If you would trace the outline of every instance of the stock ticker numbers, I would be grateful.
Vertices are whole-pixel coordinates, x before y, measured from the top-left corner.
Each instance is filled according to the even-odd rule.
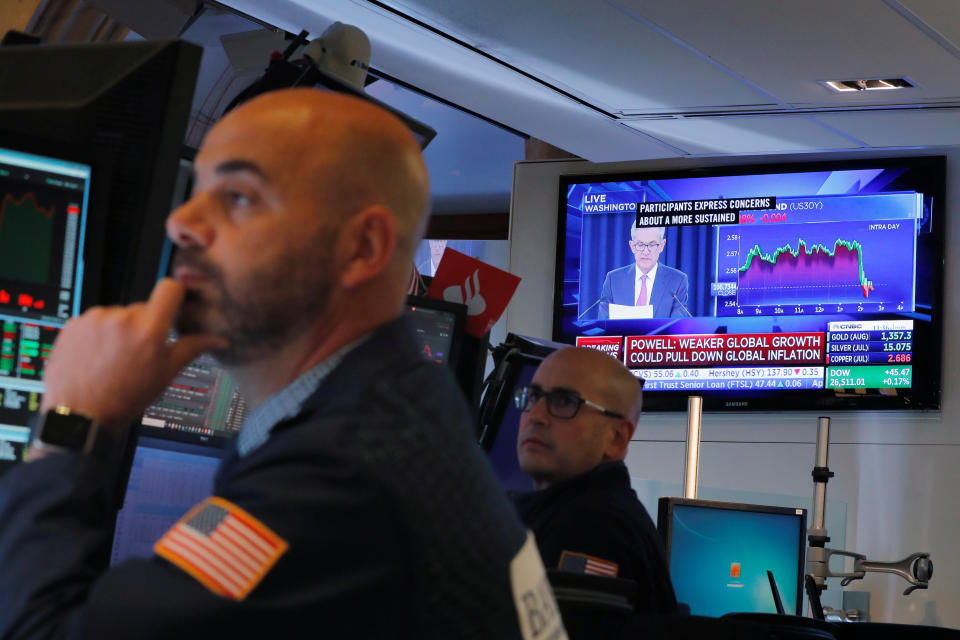
[[[27,428],[31,418],[39,408],[42,395],[44,366],[48,357],[57,332],[56,328],[29,323],[16,322],[4,319],[0,321],[0,431],[5,427]]]
[[[889,320],[885,321],[866,321],[832,322],[828,324],[826,387],[835,389],[852,388],[910,388],[912,384],[913,361],[913,320]]]
[[[0,378],[18,378],[22,380],[42,380],[44,364],[46,363],[59,328],[36,324],[3,320],[0,326]]]
[[[31,418],[39,408],[42,394],[36,391],[26,391],[11,387],[4,386],[0,380],[0,424],[26,426]]]
[[[85,239],[91,168],[87,164],[0,147],[0,441],[6,440],[22,447],[29,438],[28,424],[39,407],[44,388],[45,367],[58,331],[70,317],[80,313],[84,267],[83,243]],[[0,449],[0,461],[5,453]]]
[[[203,355],[185,367],[167,387],[157,400],[145,410],[142,425],[207,436],[225,435],[239,431],[246,415],[246,403],[234,382],[210,355]]]

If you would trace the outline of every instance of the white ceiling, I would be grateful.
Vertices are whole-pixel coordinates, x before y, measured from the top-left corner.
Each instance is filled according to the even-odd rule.
[[[462,0],[228,0],[225,4],[292,33],[306,28],[314,38],[335,20],[359,26],[372,42],[372,67],[493,120],[594,161],[632,160],[693,155],[739,154],[960,145],[960,0],[488,0],[481,2]],[[900,91],[832,93],[819,81],[907,76],[917,87]]]

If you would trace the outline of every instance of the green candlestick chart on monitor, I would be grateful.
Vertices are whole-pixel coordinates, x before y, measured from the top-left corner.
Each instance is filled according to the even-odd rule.
[[[16,280],[38,284],[48,283],[51,245],[54,226],[54,214],[53,207],[45,208],[39,205],[35,194],[29,192],[18,197],[7,192],[0,201],[0,278]]]

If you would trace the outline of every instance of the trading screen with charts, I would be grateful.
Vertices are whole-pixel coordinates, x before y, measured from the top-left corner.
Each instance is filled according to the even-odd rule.
[[[27,423],[38,408],[43,390],[44,365],[59,330],[70,317],[79,313],[84,269],[83,251],[90,193],[91,167],[81,163],[0,148],[0,462],[12,462],[20,458],[28,437]]]

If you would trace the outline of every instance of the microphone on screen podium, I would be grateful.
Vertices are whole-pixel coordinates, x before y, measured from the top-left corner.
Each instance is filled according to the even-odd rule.
[[[591,310],[603,301],[605,297],[599,297],[594,303],[589,306],[581,313],[577,316],[577,320],[579,320]],[[687,315],[687,317],[693,317],[693,315],[676,294],[675,292],[671,292],[673,299],[679,304],[682,309]]]
[[[591,310],[599,304],[604,300],[603,296],[599,297],[594,303],[589,306],[581,313],[577,316],[577,320],[579,320]]]
[[[687,317],[693,317],[693,315],[678,297],[675,292],[671,292],[673,299],[680,305],[683,310],[687,315]]]

